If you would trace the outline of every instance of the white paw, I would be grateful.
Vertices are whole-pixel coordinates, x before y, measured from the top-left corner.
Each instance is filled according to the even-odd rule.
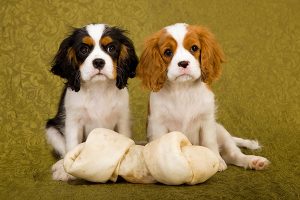
[[[251,156],[251,158],[249,164],[249,168],[252,169],[257,170],[261,170],[265,169],[270,165],[270,161],[267,159],[263,157],[257,156]]]
[[[65,171],[63,165],[63,159],[62,159],[58,161],[52,166],[52,176],[53,180],[61,181],[65,181],[65,182],[70,180],[74,180],[77,178],[71,175],[66,172]]]
[[[219,160],[219,166],[218,171],[223,171],[227,169],[227,165],[225,161],[220,157]]]

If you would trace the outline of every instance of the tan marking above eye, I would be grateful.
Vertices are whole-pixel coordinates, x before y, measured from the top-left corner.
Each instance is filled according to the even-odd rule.
[[[189,31],[185,36],[183,43],[184,48],[187,50],[192,54],[193,54],[195,58],[199,60],[200,58],[200,51],[201,47],[200,42],[197,36],[193,31]],[[191,51],[193,50],[191,49],[194,45],[198,47],[199,48],[195,51]]]
[[[174,55],[177,47],[177,43],[175,39],[170,35],[166,35],[164,36],[160,39],[159,43],[158,43],[161,55],[165,58],[163,59],[169,59],[172,57],[170,56],[166,56],[164,53],[167,49],[171,50],[173,55]]]
[[[102,46],[106,46],[112,42],[113,41],[111,37],[107,36],[104,37],[100,39],[100,43]]]
[[[190,37],[187,35],[184,39],[183,44],[184,48],[188,50],[189,52],[191,49],[191,47],[195,45],[200,49],[200,43],[198,39],[194,37]]]
[[[89,45],[89,46],[93,46],[94,44],[94,40],[89,36],[85,36],[82,40],[83,43]]]

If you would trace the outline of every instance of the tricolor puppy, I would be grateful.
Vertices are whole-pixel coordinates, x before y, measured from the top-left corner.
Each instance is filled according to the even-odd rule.
[[[46,128],[46,134],[47,140],[53,147],[56,152],[63,158],[66,153],[84,140],[89,132],[95,128],[101,127],[116,130],[120,133],[125,135],[131,138],[129,104],[129,98],[128,91],[126,87],[128,78],[133,78],[138,61],[132,42],[124,33],[125,31],[119,28],[101,24],[91,24],[81,28],[76,28],[67,38],[63,40],[53,61],[51,72],[65,79],[66,83],[62,93],[57,113],[55,117],[47,121]]]
[[[260,170],[265,168],[270,163],[267,159],[259,156],[249,155],[244,155],[237,146],[253,149],[261,148],[256,141],[248,140],[232,137],[221,125],[216,122],[215,115],[216,109],[213,92],[211,90],[210,86],[213,81],[218,78],[221,72],[221,64],[224,60],[223,53],[212,34],[206,28],[199,26],[194,26],[180,23],[166,27],[154,34],[145,43],[145,48],[140,58],[140,62],[137,69],[137,75],[141,79],[144,86],[152,91],[150,95],[147,134],[149,140],[153,140],[170,131],[180,131],[184,133],[194,145],[200,144],[209,148],[216,153],[220,161],[220,171],[227,169],[226,163],[252,169]]]

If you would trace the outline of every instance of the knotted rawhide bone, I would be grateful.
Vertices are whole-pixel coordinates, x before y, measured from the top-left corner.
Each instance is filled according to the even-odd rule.
[[[94,182],[99,182],[104,183],[110,180],[115,182],[118,176],[123,177],[126,181],[134,183],[153,183],[158,182],[170,185],[188,184],[192,185],[204,182],[217,172],[219,163],[218,159],[210,149],[200,146],[193,146],[189,141],[185,135],[179,132],[173,132],[166,134],[159,138],[149,143],[145,146],[135,145],[134,141],[126,137],[111,130],[101,128],[97,128],[90,133],[85,143],[80,144],[71,151],[66,154],[64,161],[64,167],[67,173],[79,178]]]

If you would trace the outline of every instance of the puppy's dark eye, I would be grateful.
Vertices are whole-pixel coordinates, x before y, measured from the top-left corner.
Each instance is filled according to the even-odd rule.
[[[198,46],[194,45],[191,47],[191,52],[195,52],[200,48]]]
[[[114,45],[111,44],[106,47],[108,53],[111,53],[115,52],[116,48]]]
[[[164,51],[164,55],[168,57],[171,57],[173,55],[173,51],[172,53],[171,49],[167,49]]]
[[[90,48],[87,46],[85,45],[81,47],[80,48],[79,50],[82,55],[86,55],[90,52]]]

